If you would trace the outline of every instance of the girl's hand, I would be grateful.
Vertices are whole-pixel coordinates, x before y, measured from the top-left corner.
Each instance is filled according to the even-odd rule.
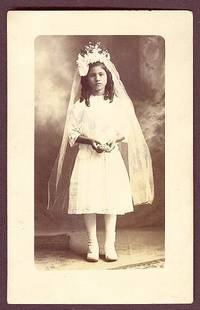
[[[94,140],[92,140],[91,143],[92,148],[98,153],[102,153],[104,151],[101,147],[101,145],[98,141]]]
[[[107,148],[105,150],[106,152],[110,152],[114,149],[116,144],[116,140],[114,139],[110,139],[106,144]]]

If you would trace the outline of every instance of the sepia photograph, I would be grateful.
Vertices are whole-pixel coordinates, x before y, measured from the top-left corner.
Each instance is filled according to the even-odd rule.
[[[8,304],[132,304],[193,303],[193,74],[193,17],[190,11],[104,10],[22,11],[8,11],[7,21],[8,31],[8,188],[8,274],[7,278]]]
[[[161,36],[136,36],[40,36],[35,39],[35,263],[38,268],[47,270],[58,269],[82,269],[97,268],[103,269],[152,268],[164,267],[164,248],[165,208],[164,189],[165,185],[164,162],[165,77],[165,42]]]

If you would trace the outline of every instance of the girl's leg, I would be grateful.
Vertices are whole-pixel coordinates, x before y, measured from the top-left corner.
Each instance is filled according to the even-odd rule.
[[[105,223],[105,257],[107,261],[114,261],[118,259],[117,254],[115,248],[115,241],[116,229],[117,215],[115,214],[106,214],[104,215]]]
[[[98,261],[99,257],[99,249],[96,232],[96,214],[84,214],[84,220],[87,232],[88,238],[88,247],[87,260],[90,261]]]

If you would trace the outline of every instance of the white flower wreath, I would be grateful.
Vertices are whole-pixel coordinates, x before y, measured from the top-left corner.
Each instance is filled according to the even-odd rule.
[[[89,64],[92,63],[98,62],[98,61],[105,64],[110,60],[110,55],[107,50],[103,50],[103,49],[100,42],[97,42],[94,46],[90,41],[88,46],[85,46],[84,50],[78,55],[78,59],[76,60],[76,64],[77,63],[80,76],[86,76],[88,72],[89,68]]]

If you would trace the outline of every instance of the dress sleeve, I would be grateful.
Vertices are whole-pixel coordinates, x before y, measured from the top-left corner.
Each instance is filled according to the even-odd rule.
[[[70,113],[68,127],[68,134],[69,144],[71,147],[75,145],[76,145],[76,141],[77,139],[82,133],[81,127],[82,127],[83,108],[83,103],[79,101],[77,101],[74,105]]]

